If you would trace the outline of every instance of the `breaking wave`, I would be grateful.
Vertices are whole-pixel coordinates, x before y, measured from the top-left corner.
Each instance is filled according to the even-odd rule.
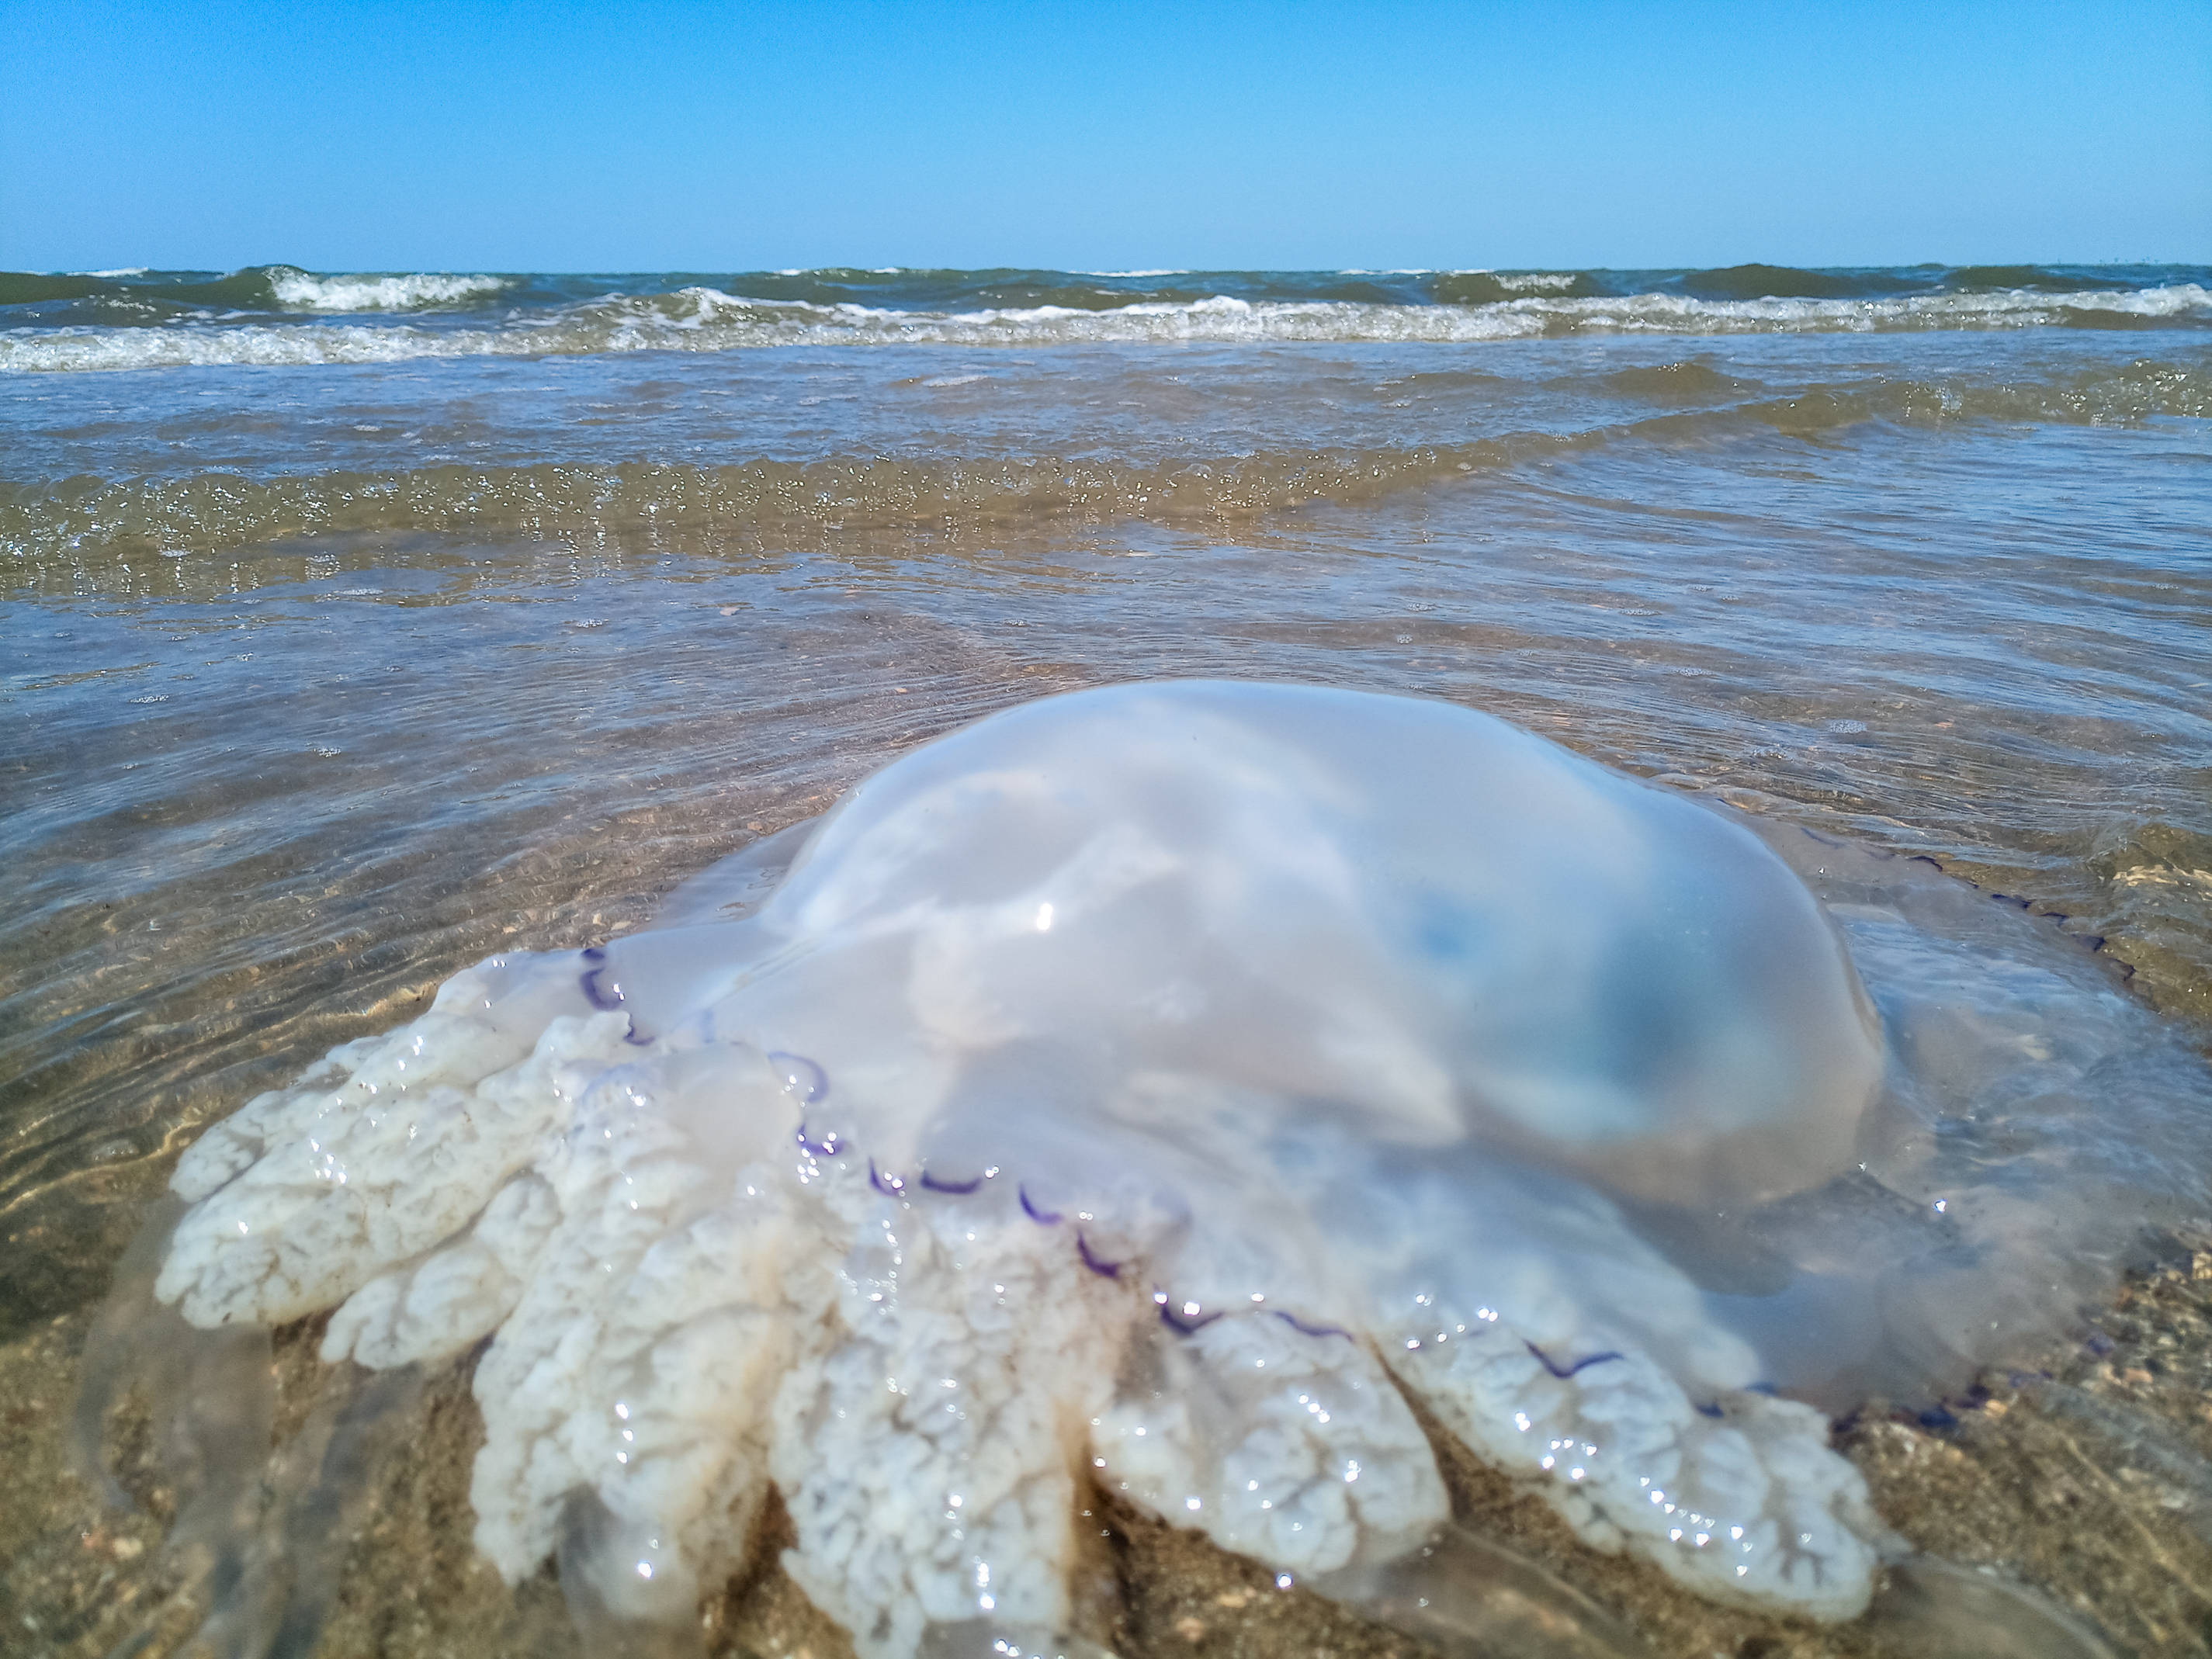
[[[507,279],[495,276],[418,273],[381,276],[318,276],[295,269],[278,268],[270,273],[270,288],[277,304],[289,309],[325,313],[345,313],[426,310],[474,301],[496,295],[510,286]]]
[[[418,358],[915,344],[1030,348],[1079,344],[1474,342],[1593,335],[1687,336],[2075,328],[2117,330],[2212,326],[2212,272],[2192,268],[1932,268],[1835,273],[1753,264],[1706,271],[1618,273],[1582,271],[1341,273],[787,272],[693,281],[413,274],[320,276],[279,265],[192,282],[168,274],[0,277],[1,373],[71,372],[179,367],[388,362]]]

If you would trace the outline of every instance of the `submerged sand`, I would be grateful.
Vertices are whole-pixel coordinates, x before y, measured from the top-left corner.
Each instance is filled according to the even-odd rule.
[[[156,376],[55,375],[19,406],[0,547],[12,560],[9,801],[23,807],[0,896],[9,1139],[0,1160],[0,1655],[185,1655],[205,1609],[192,1560],[172,1549],[154,1400],[128,1401],[108,1425],[108,1456],[138,1508],[112,1511],[70,1464],[69,1425],[100,1284],[185,1139],[331,1045],[404,1018],[447,973],[507,943],[562,949],[637,924],[658,886],[827,799],[913,743],[1020,697],[1107,680],[1205,672],[1425,691],[1503,714],[1613,764],[1887,850],[1932,857],[2112,954],[2148,1005],[2181,1018],[2212,1017],[2202,467],[2211,369],[2201,331],[2014,327],[1998,332],[1570,338],[1468,348],[1365,343],[1006,352],[943,345],[410,362],[396,369],[216,369]],[[1893,1524],[1930,1556],[2030,1588],[2136,1655],[2212,1654],[2212,1282],[2187,1245],[2129,1283],[2096,1334],[1930,1422],[1870,1406],[1839,1433]],[[362,1505],[340,1525],[316,1653],[469,1658],[581,1653],[550,1571],[510,1592],[473,1553],[466,1482],[480,1430],[465,1366],[433,1377],[383,1435]],[[1419,1650],[1177,1531],[1098,1500],[1083,1628],[1123,1655],[1376,1655]],[[1645,1567],[1583,1549],[1546,1506],[1462,1460],[1447,1460],[1463,1521],[1684,1658],[1942,1650],[1870,1622],[1829,1631],[1713,1609]],[[844,1645],[778,1573],[770,1536],[708,1620],[714,1653],[834,1656]],[[282,1480],[295,1480],[331,1390],[310,1322],[277,1334]],[[1956,1651],[1993,1652],[1986,1617]]]
[[[2212,1654],[2212,1231],[2172,1240],[2170,1261],[2133,1273],[2087,1340],[1985,1377],[1972,1397],[1934,1413],[1870,1405],[1838,1425],[1838,1445],[1865,1473],[1881,1514],[1926,1557],[1978,1576],[1996,1598],[1975,1601],[1975,1577],[1887,1586],[1869,1617],[1839,1627],[1722,1608],[1686,1594],[1655,1568],[1580,1544],[1541,1499],[1447,1445],[1443,1461],[1459,1522],[1571,1586],[1557,1600],[1561,1653],[1603,1651],[1604,1614],[1617,1619],[1656,1656],[1826,1659],[1827,1656],[2096,1652],[2067,1647],[2063,1622],[2078,1621],[2077,1639],[2148,1658]],[[106,1425],[110,1467],[136,1507],[116,1510],[73,1463],[69,1433],[91,1310],[70,1313],[0,1350],[0,1465],[12,1500],[0,1508],[0,1654],[139,1659],[209,1652],[197,1636],[209,1606],[204,1557],[164,1541],[179,1492],[167,1481],[156,1401],[129,1398]],[[359,1507],[337,1521],[335,1589],[317,1632],[282,1632],[278,1650],[340,1659],[556,1659],[584,1652],[550,1568],[512,1590],[470,1545],[469,1467],[483,1431],[469,1388],[473,1358],[428,1377],[412,1404],[376,1428]],[[1085,1500],[1077,1630],[1127,1659],[1381,1659],[1439,1651],[1094,1491]],[[812,1609],[777,1565],[781,1514],[770,1515],[744,1571],[702,1613],[713,1659],[840,1659],[852,1651],[836,1626]],[[328,1456],[313,1408],[340,1378],[314,1358],[321,1321],[304,1320],[276,1334],[280,1486],[305,1447]],[[2023,1588],[2062,1622],[2021,1647],[1993,1624]],[[1959,1611],[1951,1642],[1923,1612],[1930,1589]],[[1575,1630],[1580,1598],[1601,1611]]]

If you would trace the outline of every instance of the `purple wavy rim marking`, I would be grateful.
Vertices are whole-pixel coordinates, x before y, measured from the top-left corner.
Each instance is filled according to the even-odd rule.
[[[798,1145],[811,1154],[822,1157],[836,1157],[840,1155],[842,1149],[837,1146],[837,1136],[833,1130],[823,1142],[817,1144],[811,1140],[803,1122],[796,1132],[795,1138]]]
[[[1969,884],[1996,902],[2028,911],[2036,917],[2051,921],[2067,938],[2075,940],[2091,952],[2102,951],[2107,942],[2104,935],[2068,933],[2062,925],[2072,918],[2071,914],[2048,908],[2035,909],[2032,900],[2006,894],[1970,881]],[[1902,857],[1903,861],[1923,865],[1939,872],[1948,873],[1947,867],[1941,860],[1924,854],[1903,855],[1869,848],[1861,849],[1885,860]],[[1824,845],[1844,848],[1852,843],[1808,830],[1804,832]]]
[[[1079,1228],[1078,1234],[1079,1250],[1085,1265],[1099,1276],[1117,1279],[1125,1262],[1105,1262],[1093,1254],[1083,1232]]]
[[[812,1104],[826,1097],[830,1087],[826,1074],[819,1064],[804,1056],[786,1051],[769,1051],[764,1057],[772,1064],[781,1066],[784,1071],[784,1086],[787,1091],[798,1095],[803,1105]]]
[[[872,1158],[869,1159],[870,1181],[879,1192],[892,1196],[902,1196],[905,1183],[902,1178],[896,1176],[885,1176],[880,1172]]]
[[[611,1012],[620,1008],[624,1000],[619,986],[615,987],[611,996],[599,985],[600,975],[606,971],[604,966],[596,966],[584,972],[580,980],[580,988],[587,1000],[597,1010]]]
[[[634,1015],[629,1017],[628,1025],[623,1040],[625,1043],[638,1046],[649,1046],[655,1040],[639,1032]]]
[[[1160,1317],[1163,1323],[1183,1335],[1192,1334],[1224,1316],[1224,1310],[1218,1310],[1194,1316],[1184,1316],[1176,1311],[1172,1301],[1156,1291],[1155,1296],[1159,1306]]]
[[[1620,1359],[1625,1357],[1618,1351],[1607,1351],[1584,1358],[1562,1368],[1534,1344],[1523,1342],[1528,1351],[1540,1361],[1552,1376],[1561,1380],[1571,1378],[1583,1370],[1598,1364]]]
[[[925,1168],[920,1177],[920,1184],[927,1189],[936,1192],[957,1195],[971,1194],[981,1186],[983,1178],[980,1176],[963,1183],[937,1181]]]
[[[1308,1324],[1289,1312],[1278,1310],[1273,1311],[1276,1317],[1303,1334],[1313,1337],[1340,1337],[1348,1340],[1352,1340],[1348,1331],[1336,1327]]]
[[[1063,1218],[1061,1212],[1040,1212],[1027,1194],[1024,1187],[1017,1187],[1022,1208],[1032,1220],[1044,1225],[1055,1225]]]
[[[1759,1395],[1768,1397],[1778,1397],[1778,1387],[1771,1382],[1761,1381],[1744,1385],[1741,1392]],[[1723,1407],[1717,1401],[1710,1405],[1698,1405],[1696,1408],[1707,1417],[1720,1418],[1724,1414]],[[1620,1358],[1619,1354],[1601,1354],[1580,1363],[1586,1365],[1605,1358]],[[1559,1373],[1554,1369],[1554,1375],[1566,1375],[1571,1373]],[[1551,1362],[1545,1360],[1548,1368]]]

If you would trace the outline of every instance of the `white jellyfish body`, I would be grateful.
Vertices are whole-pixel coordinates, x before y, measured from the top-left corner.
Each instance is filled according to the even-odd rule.
[[[1067,1098],[1055,1117],[1081,1133],[1121,1115],[1133,1079],[1163,1077],[1267,1097],[1266,1125],[1328,1117],[1383,1143],[1444,1147],[1473,1137],[1679,1199],[1739,1201],[1810,1185],[1845,1164],[1881,1057],[1844,953],[1801,882],[1741,828],[1487,717],[1442,703],[1304,688],[1202,683],[1121,688],[1022,707],[930,746],[863,784],[827,821],[755,924],[777,969],[738,968],[648,935],[612,949],[609,982],[642,981],[641,1018],[711,1004],[722,1034],[805,1053],[838,1077],[839,1112],[872,1147],[905,1163],[942,1143],[994,1156],[1041,1085]]]
[[[807,835],[787,872],[744,860],[722,887],[776,878],[757,907],[707,905],[599,951],[495,959],[456,977],[412,1026],[341,1048],[294,1089],[256,1099],[185,1154],[174,1184],[188,1200],[156,1289],[196,1324],[280,1321],[335,1304],[324,1353],[380,1368],[447,1354],[496,1332],[475,1378],[488,1432],[473,1483],[480,1547],[512,1577],[561,1547],[572,1591],[624,1617],[686,1620],[774,1482],[793,1520],[790,1572],[871,1657],[912,1653],[928,1626],[978,1619],[1049,1628],[1065,1617],[1077,1481],[1087,1475],[1284,1572],[1327,1575],[1403,1553],[1444,1517],[1442,1483],[1401,1387],[1481,1455],[1537,1485],[1591,1543],[1639,1552],[1701,1592],[1844,1618],[1864,1606],[1884,1533],[1819,1412],[1764,1390],[1945,1378],[1975,1357],[1988,1246],[2017,1242],[2034,1181],[1985,1160],[1962,1178],[1926,1133],[1934,1121],[2063,1092],[2100,1066],[2130,1065],[2152,1103],[2202,1102],[2202,1069],[2092,970],[2037,970],[2072,1048],[2039,1055],[1930,988],[2002,962],[2012,939],[1836,853],[1852,951],[1903,974],[1863,994],[1843,937],[1792,868],[1745,827],[1480,714],[1437,702],[1308,688],[1194,682],[1109,688],[1024,705],[917,750],[865,782]],[[1992,1291],[2014,1335],[2066,1316],[2040,1259]],[[2086,1210],[2037,1249],[2108,1265]],[[1882,1315],[1905,1283],[1933,1285],[1917,1323]],[[1915,1052],[1887,1057],[1875,1004]],[[1923,1201],[1927,1182],[1951,1182],[1961,1213]]]

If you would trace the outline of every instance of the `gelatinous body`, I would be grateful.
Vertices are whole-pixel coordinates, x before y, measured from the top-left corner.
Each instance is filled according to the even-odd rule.
[[[187,1152],[174,1184],[188,1200],[156,1289],[195,1323],[273,1322],[334,1305],[324,1353],[380,1369],[450,1354],[496,1332],[475,1376],[488,1434],[473,1479],[480,1547],[511,1577],[559,1550],[572,1590],[620,1617],[687,1621],[774,1482],[797,1532],[787,1569],[868,1656],[910,1654],[932,1625],[1054,1626],[1065,1617],[1077,1481],[1086,1474],[1283,1572],[1358,1570],[1413,1549],[1446,1514],[1440,1479],[1405,1391],[1483,1456],[1538,1486],[1588,1540],[1639,1553],[1702,1592],[1846,1618],[1864,1606],[1885,1534],[1814,1406],[1865,1387],[1939,1387],[2004,1340],[2063,1322],[2120,1245],[2112,1194],[2187,1196],[2202,1162],[2203,1071],[2079,951],[1954,883],[1778,830],[1788,862],[1744,825],[1455,706],[1317,689],[1194,681],[1084,692],[1014,708],[916,751],[864,783],[809,832],[736,864],[704,890],[763,890],[757,903],[678,905],[667,925],[582,953],[498,957],[455,977],[413,1025],[342,1048],[293,1089],[256,1099]],[[2074,1127],[2093,1097],[2122,1086],[2133,1116],[2100,1136]],[[1835,902],[1840,933],[1790,862]]]

